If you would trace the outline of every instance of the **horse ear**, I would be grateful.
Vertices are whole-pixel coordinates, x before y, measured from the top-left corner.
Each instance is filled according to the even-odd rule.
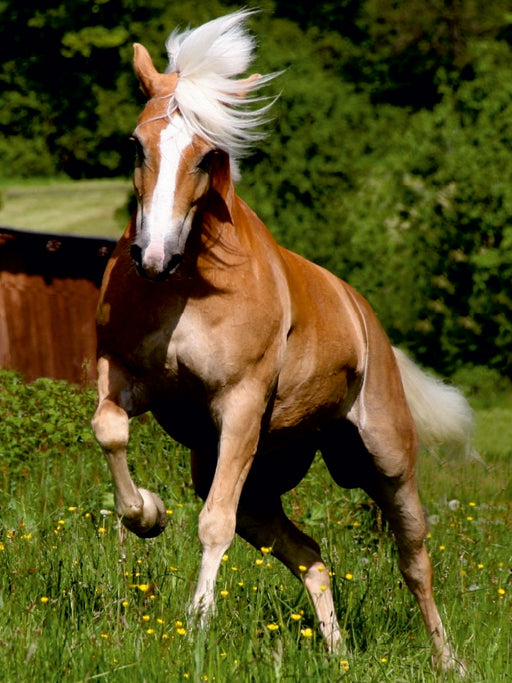
[[[238,84],[245,87],[236,94],[240,97],[244,97],[248,95],[252,88],[254,82],[261,78],[261,74],[255,73],[245,79],[239,80]]]
[[[150,55],[146,48],[140,44],[136,43],[133,45],[134,51],[134,70],[140,82],[141,87],[145,95],[149,98],[153,95],[155,81],[158,77],[160,75],[154,66]]]
[[[231,184],[231,177],[230,160],[229,156],[225,151],[217,150],[215,157],[214,165],[211,171],[211,179],[212,177],[211,185],[212,189],[224,198],[227,191]]]

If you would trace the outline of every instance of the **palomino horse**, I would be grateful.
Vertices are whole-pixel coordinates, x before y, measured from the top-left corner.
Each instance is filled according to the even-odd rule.
[[[117,511],[126,527],[142,537],[154,537],[164,529],[167,514],[159,496],[134,485],[126,463],[130,417],[150,410],[169,435],[191,449],[193,483],[205,503],[199,516],[199,537],[204,551],[193,607],[204,619],[214,604],[214,588],[219,565],[236,532],[257,547],[267,546],[302,581],[310,595],[329,649],[340,647],[341,638],[328,577],[317,543],[295,527],[282,510],[281,495],[303,479],[316,453],[320,451],[334,480],[343,487],[362,487],[379,504],[392,526],[398,547],[400,570],[418,603],[433,644],[434,656],[444,669],[462,669],[447,640],[432,593],[432,569],[424,544],[425,524],[415,482],[415,462],[418,440],[413,414],[417,415],[420,435],[427,442],[451,439],[465,445],[470,418],[466,402],[456,391],[426,376],[391,345],[367,302],[347,284],[321,268],[278,246],[265,226],[235,192],[233,182],[237,159],[257,137],[256,129],[270,104],[249,94],[274,77],[255,75],[242,81],[234,78],[251,64],[253,43],[243,24],[251,11],[240,11],[181,34],[172,33],[167,44],[170,60],[168,72],[160,75],[145,48],[135,44],[134,67],[148,101],[133,134],[138,153],[134,181],[139,208],[113,254],[105,274],[97,315],[99,404],[93,419],[94,434],[105,453],[113,478]],[[257,109],[247,109],[246,103],[260,102]]]

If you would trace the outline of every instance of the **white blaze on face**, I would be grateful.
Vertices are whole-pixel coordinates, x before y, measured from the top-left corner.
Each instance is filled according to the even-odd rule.
[[[157,179],[149,205],[144,205],[144,214],[142,230],[145,237],[146,246],[143,257],[144,267],[160,272],[164,271],[166,264],[166,259],[172,254],[182,254],[188,231],[183,229],[186,216],[176,215],[175,206],[175,197],[177,188],[179,167],[184,150],[191,144],[192,140],[186,129],[182,118],[178,115],[174,115],[165,129],[161,131],[159,144],[160,162]]]

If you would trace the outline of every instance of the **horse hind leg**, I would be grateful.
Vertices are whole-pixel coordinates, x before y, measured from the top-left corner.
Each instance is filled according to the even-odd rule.
[[[264,497],[248,501],[244,497],[239,508],[237,518],[237,533],[257,548],[268,547],[272,549],[272,554],[282,562],[304,585],[311,599],[328,650],[332,652],[342,649],[343,641],[335,611],[328,570],[322,558],[318,544],[311,538],[297,528],[284,513],[279,495],[269,499],[268,492],[263,487]]]
[[[415,597],[421,612],[428,633],[432,641],[434,663],[443,671],[455,671],[463,676],[467,673],[464,662],[458,659],[451,647],[435,602],[433,591],[433,572],[430,560],[424,543],[425,529],[424,514],[420,503],[414,475],[402,482],[381,478],[371,494],[381,508],[393,530],[399,553],[399,568],[409,589]]]
[[[128,385],[121,370],[106,358],[100,358],[98,365],[98,391],[99,397],[98,406],[92,420],[93,432],[105,455],[112,477],[115,489],[115,499],[116,509],[124,526],[140,537],[147,538],[157,536],[164,530],[166,523],[166,510],[160,498],[155,494],[142,488],[137,488],[130,475],[127,462],[127,447],[129,435],[129,415],[126,403],[121,397],[127,395]]]
[[[370,430],[362,430],[362,435],[351,422],[343,421],[331,432],[323,445],[322,454],[329,470],[336,482],[342,486],[363,488],[378,504],[393,529],[399,553],[399,567],[406,583],[418,603],[427,631],[432,640],[435,663],[444,671],[455,670],[461,674],[465,673],[465,666],[456,657],[449,643],[434,599],[432,585],[433,573],[429,557],[424,544],[425,528],[423,509],[420,502],[415,479],[415,445],[414,430],[408,432],[405,421],[400,430],[376,422]],[[340,442],[348,450],[344,456],[340,454]]]

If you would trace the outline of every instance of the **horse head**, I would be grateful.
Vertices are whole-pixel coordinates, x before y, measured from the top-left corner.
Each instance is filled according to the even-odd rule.
[[[132,136],[136,146],[136,166],[134,174],[134,186],[137,199],[136,232],[131,248],[132,257],[140,274],[151,280],[162,280],[175,272],[181,264],[196,215],[212,190],[222,195],[231,184],[232,170],[236,180],[236,162],[241,153],[257,137],[252,130],[261,122],[261,114],[268,109],[270,103],[249,113],[240,109],[239,104],[254,103],[262,98],[248,98],[248,93],[266,83],[274,74],[266,76],[254,74],[248,78],[234,80],[229,77],[247,66],[244,61],[233,64],[233,58],[223,54],[215,58],[215,40],[210,50],[210,60],[205,60],[204,45],[199,51],[184,40],[171,35],[167,43],[170,59],[168,72],[159,74],[146,48],[138,44],[134,45],[134,70],[148,100]]]

